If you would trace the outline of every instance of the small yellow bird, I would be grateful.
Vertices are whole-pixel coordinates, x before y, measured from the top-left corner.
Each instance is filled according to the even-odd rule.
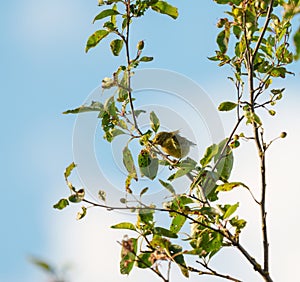
[[[160,145],[163,151],[167,154],[176,158],[182,158],[186,156],[189,153],[190,147],[196,145],[196,144],[183,137],[179,135],[179,130],[175,130],[177,131],[169,132],[165,132],[165,131],[157,133],[152,141],[153,145]]]

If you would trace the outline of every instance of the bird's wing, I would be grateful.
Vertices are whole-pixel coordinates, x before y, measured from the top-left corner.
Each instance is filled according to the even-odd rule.
[[[177,133],[176,137],[179,143],[186,144],[186,143],[190,146],[194,146],[197,145],[193,142],[184,137],[183,137],[178,134]]]

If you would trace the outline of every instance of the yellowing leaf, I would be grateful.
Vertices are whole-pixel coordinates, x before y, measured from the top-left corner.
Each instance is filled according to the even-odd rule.
[[[105,30],[99,30],[97,31],[89,37],[89,38],[86,45],[85,52],[88,52],[89,50],[90,49],[96,46],[97,46],[98,43],[109,34],[109,32]]]

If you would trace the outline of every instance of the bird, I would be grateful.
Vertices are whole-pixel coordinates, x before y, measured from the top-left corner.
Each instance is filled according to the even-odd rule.
[[[190,147],[195,145],[197,145],[186,138],[181,136],[180,137],[179,130],[174,131],[170,132],[163,131],[156,134],[153,139],[152,142],[153,145],[160,145],[163,151],[167,154],[178,159],[183,158],[189,153],[190,149]]]

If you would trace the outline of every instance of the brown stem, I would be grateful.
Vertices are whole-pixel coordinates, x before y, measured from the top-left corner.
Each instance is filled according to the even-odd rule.
[[[134,126],[140,135],[142,135],[142,133],[138,126],[138,124],[136,118],[135,113],[132,96],[131,83],[131,75],[130,66],[131,62],[130,55],[129,47],[130,23],[131,19],[130,6],[130,0],[128,0],[126,3],[126,14],[127,18],[126,31],[125,45],[126,49],[127,67],[127,81],[128,93],[128,97],[132,115]]]
[[[186,269],[190,271],[191,272],[197,273],[198,275],[202,275],[215,276],[226,279],[232,281],[238,282],[242,282],[242,281],[232,277],[231,276],[222,274],[217,272],[213,270],[209,271],[203,271],[190,266],[186,266]],[[184,267],[183,265],[182,267]]]
[[[238,282],[242,282],[242,281],[228,275],[222,274],[217,272],[209,267],[208,266],[208,265],[203,263],[199,261],[195,261],[200,264],[205,268],[211,272],[207,272],[199,271],[200,272],[203,274],[216,276],[222,278],[232,281]],[[192,269],[194,268],[190,269],[190,271],[195,272],[193,271],[197,271],[197,269]]]
[[[259,272],[265,279],[267,278],[266,282],[272,282],[271,278],[270,278],[268,273],[263,270],[258,262],[248,253],[236,239],[228,230],[222,230],[209,225],[203,223],[203,222],[199,221],[185,213],[177,210],[160,208],[146,207],[117,207],[109,206],[102,204],[94,203],[88,200],[84,199],[83,202],[85,202],[94,206],[97,207],[105,208],[110,211],[113,210],[130,210],[134,208],[134,209],[139,210],[153,210],[163,212],[168,212],[168,213],[172,212],[183,216],[187,219],[194,223],[198,224],[204,227],[216,232],[220,234],[230,241],[230,243],[238,249],[253,266],[255,270]],[[206,274],[211,275],[213,274],[204,273],[198,270],[196,271],[200,274]],[[191,267],[187,268],[191,271],[193,271]],[[234,281],[240,281],[238,280],[231,280]]]
[[[254,137],[258,153],[260,160],[261,184],[261,200],[260,204],[261,212],[261,222],[263,242],[263,249],[264,257],[263,270],[259,265],[252,262],[252,257],[246,258],[251,262],[254,267],[262,276],[268,282],[273,281],[269,275],[269,247],[267,230],[266,213],[266,206],[265,208],[266,200],[266,175],[265,152],[265,147],[263,139],[263,132],[259,133],[260,127],[254,120],[252,124],[254,133]],[[253,66],[255,59],[257,53],[260,47],[263,38],[269,24],[270,18],[273,8],[274,0],[270,0],[265,23],[259,38],[257,42],[254,50],[252,54],[251,53],[250,48],[246,50],[246,54],[247,62],[246,66],[248,73],[248,83],[250,98],[250,104],[252,113],[255,114],[255,101],[254,76],[254,71]],[[238,249],[247,257],[244,250],[241,246],[237,245]],[[244,30],[244,36],[247,41],[246,35]],[[249,42],[246,45],[248,46]]]
[[[259,37],[253,52],[253,59],[255,59],[255,57],[258,51],[260,46],[263,39],[268,26],[271,19],[271,17],[270,17],[273,10],[274,0],[271,0],[268,7],[266,18],[266,20],[261,33]]]

